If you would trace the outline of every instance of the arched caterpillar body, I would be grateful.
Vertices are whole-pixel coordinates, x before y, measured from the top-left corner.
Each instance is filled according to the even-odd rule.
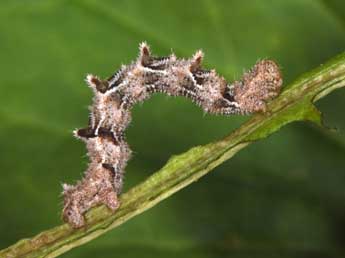
[[[213,70],[206,70],[201,67],[203,56],[202,51],[197,51],[191,59],[177,59],[175,55],[164,57],[156,57],[151,55],[149,47],[145,43],[141,43],[139,56],[137,60],[126,66],[122,66],[120,70],[106,80],[102,80],[95,76],[89,74],[85,80],[94,92],[93,104],[90,108],[91,112],[88,127],[83,129],[75,130],[74,134],[78,138],[83,140],[86,144],[90,161],[85,177],[74,186],[63,184],[63,192],[64,198],[63,219],[76,228],[85,225],[84,213],[93,206],[104,204],[114,211],[119,207],[118,196],[121,192],[124,169],[132,154],[125,140],[124,131],[130,122],[131,118],[131,107],[136,103],[147,99],[152,93],[159,92],[174,96],[184,96],[189,98],[208,113],[228,115],[233,114],[246,114],[265,110],[266,102],[279,94],[282,83],[281,75],[278,67],[274,61],[264,60],[257,62],[253,68],[244,74],[241,80],[230,84]]]

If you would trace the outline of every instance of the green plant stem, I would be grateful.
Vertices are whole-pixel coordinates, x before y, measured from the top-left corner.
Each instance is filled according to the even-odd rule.
[[[321,114],[315,107],[313,103],[338,88],[345,86],[345,53],[330,61],[326,64],[306,74],[287,87],[282,94],[268,105],[268,111],[263,114],[257,114],[239,128],[223,139],[203,146],[197,146],[182,154],[171,158],[164,167],[155,173],[146,180],[133,188],[121,196],[121,207],[113,214],[104,205],[92,209],[86,214],[87,226],[77,230],[72,229],[69,225],[64,224],[42,232],[32,238],[21,240],[0,252],[0,257],[55,257],[87,242],[118,226],[155,205],[203,176],[220,164],[229,159],[243,148],[255,141],[266,137],[288,123],[295,121],[308,120],[321,126]]]

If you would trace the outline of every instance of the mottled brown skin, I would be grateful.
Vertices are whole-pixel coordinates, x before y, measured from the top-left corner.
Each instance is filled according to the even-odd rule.
[[[92,169],[92,174],[88,171],[85,178],[74,187],[66,186],[64,188],[64,200],[63,219],[66,221],[71,223],[73,227],[77,228],[82,227],[85,223],[84,217],[83,215],[89,208],[99,204],[104,204],[114,211],[118,208],[120,204],[117,197],[117,194],[114,190],[113,182],[114,180],[114,173],[100,166],[100,164],[90,164],[89,169]]]
[[[278,67],[273,61],[267,60],[260,61],[249,71],[244,74],[242,80],[230,84],[213,70],[206,70],[201,67],[203,53],[199,51],[190,59],[177,59],[174,54],[167,57],[155,57],[151,55],[149,47],[142,42],[138,59],[134,62],[126,66],[122,66],[120,70],[106,80],[101,80],[96,76],[88,75],[86,80],[94,93],[93,104],[90,108],[91,113],[88,127],[75,131],[75,136],[86,143],[90,163],[84,178],[74,186],[63,184],[64,205],[62,218],[76,229],[85,225],[84,213],[92,207],[103,204],[115,211],[120,205],[118,198],[122,188],[124,169],[132,154],[125,140],[124,132],[131,120],[131,108],[135,103],[143,101],[158,91],[173,96],[185,96],[201,107],[205,112],[224,115],[237,114],[246,114],[266,110],[266,102],[279,94],[282,83],[281,75]]]
[[[245,113],[249,113],[261,111],[266,111],[266,101],[271,99],[279,95],[281,88],[282,83],[282,79],[281,74],[279,68],[276,63],[270,60],[262,60],[255,64],[255,66],[248,72],[243,75],[242,80],[234,83],[234,100],[239,103]]]

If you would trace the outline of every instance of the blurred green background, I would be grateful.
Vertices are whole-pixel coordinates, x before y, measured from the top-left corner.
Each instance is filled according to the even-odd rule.
[[[206,52],[205,67],[215,68],[229,80],[239,78],[243,71],[262,58],[273,58],[281,65],[286,85],[302,73],[324,62],[345,49],[345,2],[341,0],[315,0],[217,1],[207,0],[195,1],[181,0],[176,1],[44,0],[1,0],[0,5],[0,201],[0,249],[21,238],[30,236],[60,223],[61,197],[61,182],[73,183],[80,178],[87,164],[85,145],[72,137],[72,129],[86,126],[92,94],[83,81],[87,72],[106,77],[137,56],[138,44],[146,40],[155,54],[166,55],[174,51],[178,56],[189,57],[199,48]],[[246,257],[345,257],[345,89],[340,89],[318,102],[317,106],[323,111],[326,125],[339,130],[335,133],[304,123],[291,124],[268,138],[252,145],[202,179],[146,212],[113,231],[62,256],[67,258],[80,257]],[[224,117],[206,115],[186,99],[156,95],[144,104],[136,106],[133,111],[133,122],[126,133],[134,155],[126,170],[125,190],[146,178],[165,163],[171,155],[180,153],[195,145],[207,143],[224,136],[249,118],[240,116]]]

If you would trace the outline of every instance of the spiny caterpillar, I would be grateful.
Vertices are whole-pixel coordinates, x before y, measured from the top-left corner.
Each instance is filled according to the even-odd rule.
[[[265,112],[266,102],[279,94],[282,83],[281,75],[278,67],[275,62],[268,60],[262,60],[256,63],[252,69],[244,74],[241,80],[230,84],[214,70],[203,69],[201,65],[204,54],[199,49],[191,59],[179,59],[173,54],[166,57],[158,57],[152,56],[149,47],[146,43],[141,43],[139,56],[137,60],[126,66],[122,66],[120,70],[106,80],[102,80],[93,75],[88,75],[86,81],[94,93],[93,104],[90,108],[90,114],[88,127],[74,131],[74,135],[86,143],[90,162],[84,178],[74,186],[63,184],[64,205],[62,218],[76,228],[82,227],[85,223],[84,213],[92,207],[103,203],[114,212],[120,205],[118,197],[121,192],[123,181],[124,169],[131,155],[131,151],[125,140],[124,132],[131,120],[131,109],[133,105],[146,99],[152,94],[158,92],[173,96],[183,96],[189,98],[198,105],[207,113],[227,115],[234,114],[247,114],[260,111]]]

